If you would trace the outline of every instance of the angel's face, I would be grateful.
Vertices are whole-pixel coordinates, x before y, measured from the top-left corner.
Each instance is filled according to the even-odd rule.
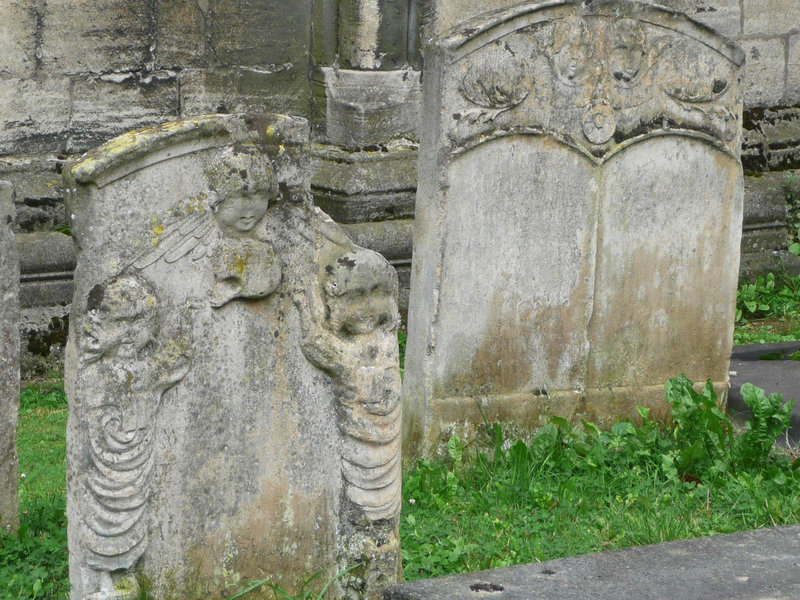
[[[627,83],[632,81],[638,74],[644,60],[644,48],[643,33],[636,22],[625,20],[618,25],[617,31],[614,32],[610,60],[612,75],[619,81]]]
[[[564,83],[572,84],[581,77],[588,67],[590,47],[590,39],[586,24],[580,19],[567,19],[557,24],[554,33],[552,64],[556,74]]]
[[[152,335],[152,323],[150,319],[142,317],[132,319],[120,318],[114,315],[106,307],[90,310],[84,330],[83,348],[88,355],[96,357],[104,357],[108,358],[116,356],[123,358],[134,358],[139,351],[147,345]]]
[[[579,77],[584,71],[587,58],[585,49],[580,42],[565,44],[556,54],[554,58],[554,62],[557,73],[562,80],[571,81]]]
[[[269,197],[266,191],[260,190],[243,190],[227,197],[218,205],[215,213],[217,221],[224,234],[236,237],[251,230],[259,223],[266,213],[269,203]]]

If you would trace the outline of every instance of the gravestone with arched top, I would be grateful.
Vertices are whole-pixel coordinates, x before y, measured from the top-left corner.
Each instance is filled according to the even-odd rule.
[[[314,573],[321,584],[346,571],[330,588],[330,597],[375,598],[399,577],[400,429],[400,379],[397,349],[397,277],[388,262],[376,253],[357,246],[311,201],[307,121],[291,116],[264,114],[196,117],[127,133],[84,155],[66,168],[67,209],[78,258],[64,375],[70,411],[67,433],[67,501],[71,600],[133,600],[147,589],[154,599],[226,598],[264,578],[295,592]],[[268,587],[249,592],[255,598],[272,596]]]
[[[664,412],[663,383],[682,372],[695,381],[712,380],[719,391],[727,389],[739,258],[743,189],[740,161],[742,52],[727,40],[681,14],[650,5],[622,0],[524,5],[468,21],[427,47],[415,238],[404,388],[405,447],[424,454],[453,431],[468,436],[484,418],[524,430],[535,429],[547,414],[605,422],[635,414],[636,403]]]

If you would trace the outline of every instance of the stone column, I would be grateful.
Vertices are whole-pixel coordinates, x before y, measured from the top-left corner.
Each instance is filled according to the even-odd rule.
[[[314,74],[313,135],[316,142],[312,152],[312,188],[316,203],[339,223],[363,224],[363,238],[371,243],[371,247],[389,257],[400,277],[401,307],[406,307],[411,253],[411,222],[414,210],[417,153],[416,134],[419,115],[420,81],[416,52],[415,2],[407,0],[318,0],[315,5],[313,56],[316,67]],[[403,247],[402,253],[396,253],[399,241]]]
[[[18,525],[19,500],[18,495],[18,460],[16,442],[16,431],[18,419],[19,393],[19,266],[15,237],[10,227],[15,215],[13,189],[10,183],[0,180],[0,530],[15,531]]]

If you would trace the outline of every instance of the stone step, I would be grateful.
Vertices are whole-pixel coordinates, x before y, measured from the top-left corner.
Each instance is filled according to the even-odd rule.
[[[517,566],[399,584],[388,589],[382,600],[665,600],[797,600],[800,596],[800,526],[791,526],[672,542]]]

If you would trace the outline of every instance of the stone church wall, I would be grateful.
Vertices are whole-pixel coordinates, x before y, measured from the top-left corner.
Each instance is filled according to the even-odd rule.
[[[421,49],[428,37],[441,33],[480,12],[514,6],[516,0],[117,0],[5,0],[0,5],[0,176],[16,187],[17,231],[20,235],[24,336],[43,354],[59,348],[71,293],[69,242],[55,232],[66,228],[60,170],[65,160],[128,130],[178,118],[214,112],[277,111],[308,117],[314,126],[312,190],[319,206],[347,225],[355,240],[383,252],[397,269],[401,283],[401,306],[407,293],[416,180],[416,126],[419,116]],[[795,0],[660,0],[659,4],[684,12],[735,40],[746,52],[743,164],[748,175],[742,273],[748,276],[776,265],[778,258],[793,266],[785,251],[787,236],[784,184],[787,170],[800,169],[800,11]],[[26,257],[25,249],[46,244],[58,249],[56,265]],[[34,232],[46,232],[52,239],[24,238]]]

